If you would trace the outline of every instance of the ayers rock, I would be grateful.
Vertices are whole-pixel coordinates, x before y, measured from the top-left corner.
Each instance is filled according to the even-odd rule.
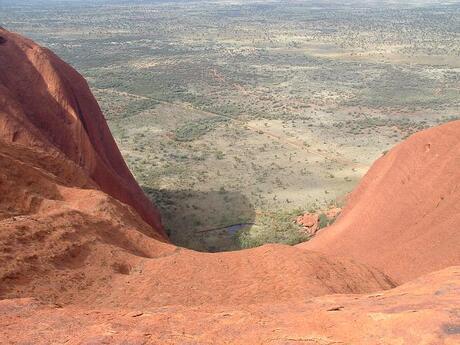
[[[304,248],[318,251],[328,254],[345,255],[377,268],[386,273],[399,282],[404,282],[424,274],[450,266],[460,264],[460,121],[456,121],[415,134],[375,162],[358,187],[350,196],[346,207],[334,225],[321,232],[312,240],[300,245]]]
[[[145,197],[125,165],[96,102],[83,78],[51,52],[20,36],[0,28],[0,343],[13,344],[390,344],[458,344],[460,340],[460,271],[458,255],[449,248],[459,249],[454,231],[459,225],[454,202],[450,198],[459,182],[458,172],[450,170],[456,163],[454,133],[460,134],[459,125],[455,123],[419,134],[378,161],[354,194],[339,222],[312,242],[313,252],[301,246],[267,245],[250,250],[222,253],[199,253],[171,245],[166,238],[157,211]],[[385,265],[368,253],[377,237],[391,226],[392,252],[397,258]],[[430,259],[422,261],[424,268],[412,267],[413,252],[400,253],[412,247],[399,241],[415,241],[414,224],[427,224],[436,229],[422,229],[419,235],[434,236],[432,245],[427,239],[413,244]],[[412,145],[423,141],[423,151],[436,153],[437,157],[411,161]],[[418,198],[436,199],[429,191],[441,185],[443,200],[432,209]],[[410,185],[420,188],[415,191],[408,187],[397,189],[383,184],[409,178],[403,172],[410,167]],[[356,246],[346,247],[346,232],[358,240],[357,229],[362,229],[363,237]],[[386,200],[401,208],[398,212],[379,215]],[[330,230],[340,243],[327,251],[325,233]],[[444,132],[450,135],[445,148],[436,144]],[[366,222],[353,226],[367,209]],[[376,205],[360,211],[360,201]],[[388,247],[378,247],[373,256],[389,255],[378,251]],[[449,220],[436,218],[449,210]],[[417,278],[397,287],[395,282]],[[418,164],[424,173],[415,173],[414,164]],[[374,190],[383,193],[373,201]],[[409,211],[412,223],[405,218]],[[424,137],[433,140],[426,145]]]
[[[143,193],[127,167],[117,147],[96,101],[92,95],[86,82],[78,73],[48,50],[42,48],[30,41],[0,29],[2,37],[0,60],[0,103],[2,111],[0,121],[1,138],[5,143],[1,150],[8,154],[9,148],[20,148],[39,164],[39,168],[59,177],[64,183],[85,188],[96,187],[107,194],[133,207],[140,216],[152,227],[153,231],[165,238],[158,213]],[[20,207],[35,207],[31,203]]]

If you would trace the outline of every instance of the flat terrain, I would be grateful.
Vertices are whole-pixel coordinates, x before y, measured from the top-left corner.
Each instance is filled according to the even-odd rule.
[[[124,157],[145,191],[163,211],[163,218],[172,239],[178,245],[205,251],[231,250],[266,242],[296,243],[308,239],[292,222],[296,215],[304,211],[341,203],[374,161],[395,144],[413,132],[460,117],[460,4],[453,2],[417,2],[400,4],[368,1],[342,3],[307,1],[301,3],[281,1],[168,2],[138,1],[133,4],[121,1],[72,2],[46,1],[32,4],[19,1],[2,1],[0,25],[28,36],[50,48],[80,71],[87,79],[102,108]],[[235,224],[244,224],[235,228],[224,228]]]

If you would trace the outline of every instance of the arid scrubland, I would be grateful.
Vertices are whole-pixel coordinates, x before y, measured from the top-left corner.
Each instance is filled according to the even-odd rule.
[[[295,243],[309,239],[292,221],[303,211],[327,208],[331,204],[340,204],[373,162],[395,144],[416,131],[459,117],[460,85],[459,4],[454,2],[439,4],[426,3],[361,2],[339,3],[308,1],[300,3],[270,2],[140,2],[128,5],[124,2],[108,1],[70,3],[57,1],[54,5],[28,4],[6,5],[0,14],[1,25],[29,36],[51,49],[79,70],[87,79],[102,108],[124,157],[144,190],[163,211],[163,220],[175,244],[206,251],[228,250],[270,242]]]

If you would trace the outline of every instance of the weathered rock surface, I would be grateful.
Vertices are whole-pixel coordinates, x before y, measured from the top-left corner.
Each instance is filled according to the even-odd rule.
[[[0,28],[0,35],[4,41],[0,46],[0,138],[2,145],[8,145],[14,148],[27,148],[28,154],[39,168],[53,174],[68,185],[83,188],[96,188],[133,207],[136,211],[152,228],[155,232],[165,237],[159,214],[143,193],[127,167],[120,153],[97,103],[84,79],[73,69],[48,50],[37,45],[31,41]],[[14,158],[21,159],[16,154]]]
[[[105,308],[95,309],[72,305],[63,307],[55,304],[45,304],[30,298],[0,301],[0,338],[7,339],[13,344],[64,344],[187,344],[191,345],[244,344],[256,345],[339,344],[385,345],[406,344],[429,345],[457,345],[460,341],[460,320],[458,306],[460,279],[460,267],[453,267],[423,277],[394,289],[378,293],[358,295],[329,295],[313,298],[294,298],[288,301],[275,301],[237,306],[227,305],[220,306],[205,304],[189,307],[179,304],[160,307]]]
[[[271,245],[247,251],[214,255],[199,253],[175,247],[166,243],[154,208],[145,197],[127,169],[112,138],[96,103],[83,79],[67,65],[50,52],[19,36],[2,30],[1,35],[6,41],[0,48],[0,99],[3,106],[0,115],[0,193],[0,259],[0,298],[32,297],[55,303],[110,307],[127,306],[199,305],[203,304],[232,305],[286,300],[295,297],[309,297],[332,293],[359,293],[394,287],[390,279],[378,271],[345,258],[329,257],[292,247]]]
[[[456,121],[415,134],[397,146],[375,162],[358,187],[349,197],[347,205],[335,223],[330,227],[317,233],[315,238],[301,245],[301,247],[329,254],[350,256],[360,262],[365,263],[380,269],[399,282],[405,282],[426,273],[454,265],[460,265],[460,121]]]
[[[168,244],[155,209],[145,197],[126,167],[96,103],[83,79],[72,69],[50,52],[17,35],[0,30],[0,91],[0,344],[288,344],[456,344],[459,340],[460,269],[453,267],[428,275],[396,288],[390,277],[345,255],[360,256],[348,251],[343,257],[309,251],[299,246],[268,245],[245,251],[212,254],[195,252]],[[454,195],[459,181],[448,160],[439,159],[444,163],[436,176],[451,183]],[[399,161],[396,153],[389,153],[395,163],[384,167],[382,178],[400,170],[406,160]],[[447,247],[445,259],[435,250],[436,264],[431,268],[443,268],[451,264],[452,253]],[[439,230],[452,234],[448,224],[457,229],[458,218],[453,218]],[[372,183],[366,181],[355,194],[356,199]],[[438,156],[455,157],[448,149],[436,151]],[[458,124],[442,127],[449,133],[458,132]],[[425,255],[430,255],[431,247],[424,246]],[[397,204],[400,193],[390,198]],[[427,176],[428,184],[437,180]],[[341,223],[349,217],[344,213]],[[420,175],[419,184],[426,182]],[[361,248],[369,249],[364,241]]]
[[[311,236],[315,235],[321,228],[321,217],[325,217],[326,226],[330,224],[337,218],[341,211],[341,208],[335,207],[321,212],[322,211],[317,212],[308,212],[296,218],[296,223],[303,227],[303,230],[307,232]]]

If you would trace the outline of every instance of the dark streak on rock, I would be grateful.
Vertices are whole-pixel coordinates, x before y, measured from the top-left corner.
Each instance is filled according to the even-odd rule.
[[[445,334],[452,335],[460,334],[460,324],[443,324],[442,327],[442,329]]]

